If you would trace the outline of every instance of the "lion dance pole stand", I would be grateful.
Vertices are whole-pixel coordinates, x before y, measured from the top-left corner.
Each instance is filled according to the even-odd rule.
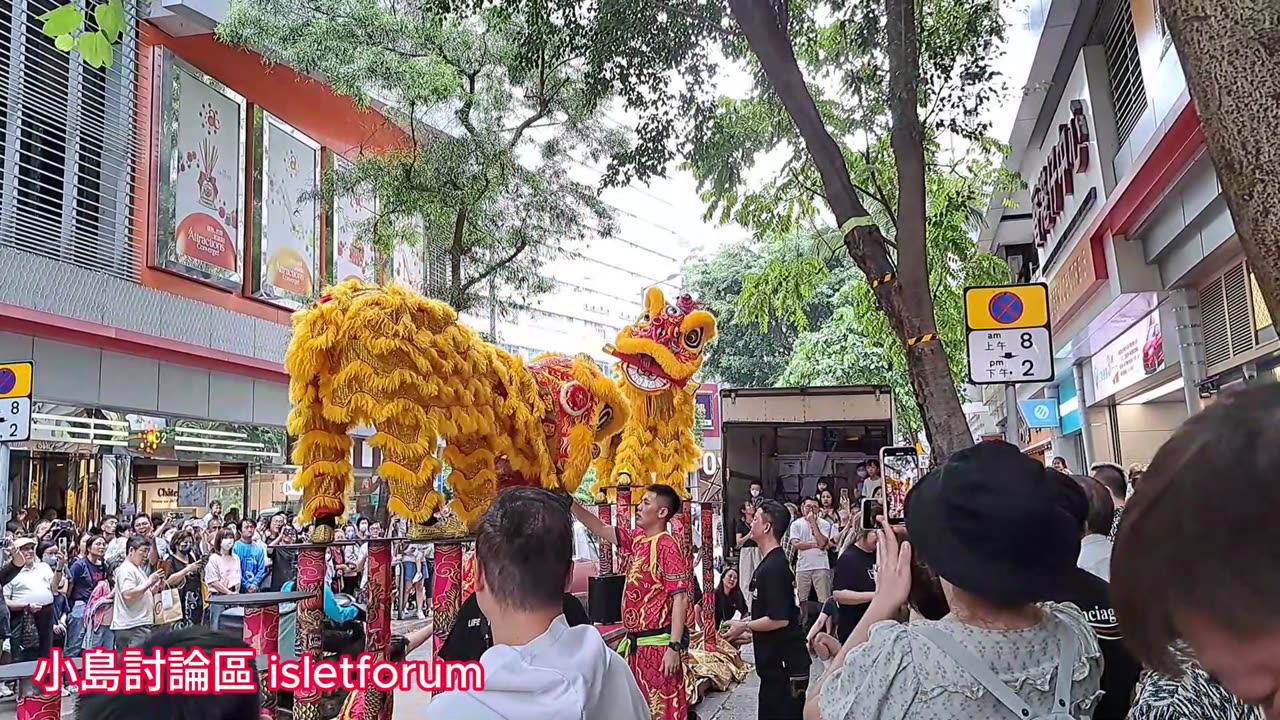
[[[309,544],[302,547],[299,554],[296,587],[300,593],[309,595],[298,603],[296,613],[296,650],[299,660],[303,660],[304,656],[310,656],[312,663],[318,663],[322,658],[323,630],[323,589],[326,573],[326,553],[330,544]],[[293,715],[296,720],[320,720],[322,696],[319,690],[312,686],[298,691],[294,696]]]
[[[715,602],[713,560],[714,553],[713,536],[713,508],[711,503],[701,502],[700,507],[701,538],[702,542],[701,564],[703,591],[702,624],[704,645],[707,650],[715,650],[718,632],[715,621]]]
[[[601,576],[613,574],[613,548],[608,542],[601,542],[598,546],[598,560],[597,575]],[[595,506],[597,516],[605,526],[611,526],[613,521],[612,506],[605,501]]]

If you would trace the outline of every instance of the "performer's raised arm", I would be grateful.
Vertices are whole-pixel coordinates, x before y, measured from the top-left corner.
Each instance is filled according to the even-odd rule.
[[[597,537],[615,546],[619,545],[618,540],[617,529],[604,523],[592,512],[575,501],[571,505],[571,510],[574,517],[585,526],[587,530]]]

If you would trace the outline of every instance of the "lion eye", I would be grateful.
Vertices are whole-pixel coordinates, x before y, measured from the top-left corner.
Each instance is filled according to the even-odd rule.
[[[637,321],[637,324],[642,325],[648,325],[651,319],[650,313],[646,312],[641,315]]]
[[[605,428],[612,419],[613,412],[611,407],[605,405],[600,412],[597,425],[597,430],[601,430]]]
[[[687,347],[691,349],[697,349],[702,344],[702,330],[695,328],[685,334],[684,342]]]

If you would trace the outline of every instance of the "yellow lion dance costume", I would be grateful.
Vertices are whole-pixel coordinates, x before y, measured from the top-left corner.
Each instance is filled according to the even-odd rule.
[[[303,493],[301,519],[314,522],[313,542],[331,542],[352,474],[350,429],[361,424],[377,429],[368,444],[383,451],[383,461],[376,472],[390,483],[389,511],[412,520],[409,536],[415,540],[441,540],[465,536],[502,486],[528,484],[574,493],[597,451],[621,430],[628,417],[625,397],[588,356],[543,355],[528,364],[482,340],[473,330],[459,323],[455,310],[395,284],[384,288],[349,279],[294,316],[294,334],[284,362],[291,379],[288,431],[298,438],[292,457],[301,468],[294,484]],[[434,485],[444,460],[453,468],[448,480],[455,496],[450,508],[453,518],[437,518],[446,501]]]
[[[670,305],[659,288],[649,288],[644,297],[644,311],[635,323],[622,328],[613,345],[606,346],[604,350],[618,360],[619,379],[617,383],[630,408],[630,415],[621,434],[608,439],[596,464],[597,474],[605,488],[634,484],[662,484],[674,488],[682,499],[688,500],[687,475],[698,466],[701,452],[692,432],[696,417],[695,397],[699,384],[692,379],[702,365],[704,348],[716,337],[716,319],[689,295],[681,295]]]

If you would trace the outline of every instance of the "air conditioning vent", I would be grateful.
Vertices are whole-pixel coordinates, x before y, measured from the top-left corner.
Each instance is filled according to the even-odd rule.
[[[1238,263],[1200,289],[1201,319],[1207,367],[1211,368],[1254,349],[1257,343],[1249,278],[1243,263]]]

